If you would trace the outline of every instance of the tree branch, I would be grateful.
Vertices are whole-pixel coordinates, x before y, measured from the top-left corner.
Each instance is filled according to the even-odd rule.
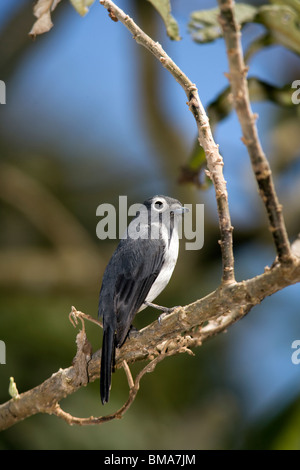
[[[278,257],[280,262],[289,262],[292,257],[289,241],[282,212],[282,207],[279,203],[273,182],[272,173],[268,162],[261,145],[258,135],[256,124],[257,115],[253,114],[250,102],[247,78],[248,67],[245,66],[240,37],[241,37],[240,26],[236,21],[234,9],[234,0],[218,0],[220,11],[220,16],[219,20],[223,31],[224,39],[226,44],[229,67],[229,74],[227,74],[232,90],[234,106],[242,129],[243,134],[242,141],[246,145],[257,182],[260,194],[267,211],[269,222],[269,227],[272,234]]]
[[[226,186],[222,170],[223,162],[213,138],[209,123],[196,88],[164,51],[161,46],[144,33],[130,18],[110,0],[99,1],[109,12],[111,19],[119,20],[131,31],[136,41],[146,47],[178,81],[188,97],[188,105],[194,116],[198,127],[199,141],[206,153],[208,169],[215,187],[219,218],[223,266],[223,281],[219,288],[204,298],[183,307],[176,308],[173,313],[163,318],[160,323],[156,321],[139,332],[139,334],[126,342],[122,348],[117,350],[116,368],[124,367],[129,385],[129,397],[123,406],[115,413],[99,417],[77,418],[62,410],[59,403],[62,399],[99,377],[101,351],[92,355],[85,333],[84,320],[90,317],[77,313],[82,323],[82,329],[76,337],[77,351],[73,365],[65,370],[61,369],[38,386],[13,398],[0,406],[0,431],[28,417],[38,413],[54,414],[71,424],[100,424],[110,420],[122,417],[136,397],[141,378],[148,372],[153,371],[157,364],[169,356],[184,352],[192,353],[191,348],[199,346],[209,338],[224,331],[231,325],[241,318],[266,297],[292,284],[300,282],[299,238],[292,246],[293,256],[288,242],[282,217],[268,165],[262,155],[256,151],[252,154],[254,169],[263,198],[270,198],[266,202],[271,227],[280,261],[289,261],[289,263],[274,263],[271,268],[266,267],[264,273],[251,279],[236,283],[234,277],[234,264],[232,246],[232,234]],[[259,144],[251,110],[247,118],[242,112],[242,120],[250,119],[246,126],[254,140],[247,143],[251,149]],[[143,360],[150,361],[133,379],[128,365]],[[218,0],[226,12],[225,5],[229,2]],[[236,103],[241,98],[238,94]],[[245,81],[244,70],[242,76]]]
[[[116,413],[96,418],[76,418],[61,410],[59,403],[62,399],[76,391],[87,383],[78,371],[78,363],[66,369],[61,369],[41,384],[31,390],[20,394],[19,398],[10,400],[0,406],[0,430],[3,430],[28,417],[40,413],[55,414],[71,424],[100,424],[113,419],[122,417],[136,397],[140,381],[144,374],[153,370],[157,363],[169,356],[183,352],[191,352],[190,349],[200,345],[208,339],[224,331],[231,325],[248,313],[255,305],[259,304],[262,300],[287,286],[300,282],[300,264],[299,249],[300,239],[298,238],[292,246],[295,255],[290,264],[274,264],[273,268],[266,268],[264,273],[249,280],[230,284],[223,284],[216,290],[202,299],[183,307],[179,307],[171,314],[162,319],[160,324],[157,320],[140,331],[137,336],[127,340],[123,347],[117,351],[116,368],[122,367],[125,360],[128,365],[143,360],[150,361],[137,376],[133,386],[129,379],[130,389],[128,400]],[[98,350],[87,363],[88,381],[91,382],[99,378],[101,350]]]
[[[208,118],[198,94],[197,88],[175,63],[166,53],[160,44],[152,39],[123,11],[110,0],[100,0],[100,4],[104,6],[108,11],[110,17],[118,20],[125,25],[132,34],[137,43],[141,45],[151,52],[172,75],[181,86],[185,92],[188,99],[188,105],[195,119],[197,125],[199,142],[205,151],[209,176],[212,180],[215,188],[221,237],[220,243],[221,247],[223,268],[223,274],[222,279],[224,283],[228,283],[235,282],[234,269],[234,263],[232,239],[233,226],[232,228],[228,202],[228,195],[226,186],[226,182],[223,175],[223,159],[219,152],[218,146],[214,141]]]

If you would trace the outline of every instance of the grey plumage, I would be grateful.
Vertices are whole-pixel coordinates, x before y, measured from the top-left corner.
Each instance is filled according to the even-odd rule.
[[[172,274],[177,260],[179,243],[178,238],[178,215],[185,210],[178,200],[164,196],[156,196],[145,201],[143,206],[146,210],[146,218],[139,220],[139,213],[128,226],[125,238],[120,241],[107,266],[104,274],[100,293],[98,314],[103,317],[103,336],[100,379],[100,391],[102,403],[108,402],[111,383],[111,376],[115,361],[115,348],[121,348],[127,337],[136,313],[146,307],[145,302],[152,302],[166,286]],[[130,234],[136,234],[136,225],[138,221],[138,238],[131,238]]]

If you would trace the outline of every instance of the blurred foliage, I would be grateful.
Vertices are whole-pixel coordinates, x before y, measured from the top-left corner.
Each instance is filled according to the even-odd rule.
[[[219,21],[219,8],[213,8],[215,9],[196,11],[191,14],[191,19],[189,25],[190,32],[194,41],[202,44],[204,43],[213,41],[218,38],[222,37],[222,30]],[[235,13],[237,22],[241,25],[254,21],[257,13],[258,8],[251,5],[239,3],[240,4],[235,4]]]
[[[61,0],[38,0],[34,6],[33,12],[37,19],[34,24],[29,34],[33,37],[37,35],[47,33],[53,26],[51,15]],[[162,18],[164,22],[168,36],[174,40],[180,40],[178,24],[171,13],[171,5],[170,0],[148,0],[158,12]],[[95,0],[70,0],[70,2],[74,8],[81,16],[85,16],[89,11],[89,7],[93,4]],[[110,18],[114,21],[118,21],[110,11],[109,14]]]
[[[205,153],[203,147],[199,144],[198,137],[195,141],[194,147],[192,151],[189,159],[186,165],[181,167],[181,173],[178,179],[178,183],[181,184],[191,183],[195,185],[199,188],[204,190],[208,188],[212,184],[212,180],[206,175],[204,171],[206,167],[206,158]]]
[[[266,27],[267,33],[257,40],[250,47],[252,52],[257,52],[260,48],[274,44],[281,44],[299,54],[300,52],[300,32],[299,28],[300,12],[300,0],[269,0],[274,5],[262,5],[257,7],[244,3],[236,3],[235,10],[237,22],[242,26],[252,22],[259,23]],[[203,43],[212,41],[222,36],[222,31],[218,19],[218,8],[192,12],[189,27],[193,38],[196,42]],[[249,59],[250,54],[248,49],[246,54]]]
[[[267,101],[267,100],[284,107],[290,108],[290,113],[293,120],[299,118],[299,107],[295,107],[292,97],[295,92],[291,85],[287,84],[281,87],[277,87],[253,77],[248,78],[249,95],[252,102]],[[181,173],[178,180],[179,184],[187,183],[191,183],[204,190],[208,188],[212,183],[208,176],[204,172],[206,164],[205,152],[198,142],[196,137],[194,147],[188,160],[185,166],[181,166]],[[231,113],[233,109],[231,90],[229,86],[221,92],[214,101],[207,106],[207,112],[212,130],[214,131],[217,125]],[[291,134],[295,135],[294,130]]]
[[[159,192],[174,196],[186,203],[205,203],[205,246],[200,252],[185,251],[183,245],[174,276],[159,300],[164,305],[185,304],[205,295],[218,286],[221,274],[221,264],[218,240],[219,235],[213,189],[206,179],[204,154],[183,131],[183,123],[172,108],[173,92],[165,78],[165,72],[149,53],[135,46],[126,51],[131,68],[130,75],[109,76],[112,84],[109,90],[103,86],[102,75],[108,73],[110,61],[121,62],[124,42],[118,35],[119,27],[103,16],[111,28],[108,57],[101,55],[101,44],[97,43],[89,59],[96,71],[97,94],[101,95],[101,106],[107,99],[117,114],[107,114],[100,108],[84,116],[89,126],[80,132],[83,154],[78,156],[76,129],[70,140],[43,106],[45,100],[53,101],[55,87],[46,90],[29,103],[37,108],[40,126],[36,131],[36,141],[22,138],[17,126],[17,116],[25,109],[24,129],[32,135],[31,111],[26,96],[12,106],[10,98],[1,110],[0,133],[0,316],[0,338],[7,344],[7,365],[0,365],[0,402],[8,401],[10,377],[14,377],[19,394],[40,383],[61,367],[69,367],[76,352],[76,331],[68,320],[71,305],[96,317],[99,290],[104,269],[117,241],[98,241],[95,235],[97,205],[107,201],[118,207],[118,195],[127,194],[129,205]],[[257,364],[252,355],[241,365],[236,363],[244,348],[244,338],[255,345],[263,320],[267,323],[265,341],[271,341],[268,332],[277,323],[282,338],[280,302],[275,300],[276,307],[264,307],[265,303],[226,334],[215,338],[195,351],[196,357],[182,355],[166,360],[142,380],[141,389],[135,402],[124,418],[100,427],[70,427],[56,417],[36,415],[0,434],[0,449],[164,449],[298,448],[298,398],[290,397],[288,389],[284,391],[285,406],[281,395],[271,408],[266,406],[252,422],[247,414],[248,406],[245,390],[256,384],[247,382],[247,372]],[[101,27],[72,34],[74,11],[67,2],[61,2],[55,13],[55,28],[32,43],[27,37],[33,22],[31,2],[16,2],[0,29],[0,71],[11,96],[22,83],[26,70],[41,81],[44,64],[61,54],[79,33],[87,55]],[[286,218],[291,238],[299,231],[300,210],[299,159],[300,140],[298,107],[288,105],[289,88],[252,78],[250,82],[252,98],[267,101],[272,107],[263,129],[280,198],[284,205]],[[235,209],[241,202],[240,192],[233,192],[238,181],[248,201],[234,221],[235,254],[238,278],[242,279],[262,272],[265,263],[273,261],[269,235],[247,161],[223,139],[223,154],[231,208]],[[123,404],[128,395],[128,387],[123,370],[113,375],[113,391],[110,402],[104,409],[100,403],[98,380],[63,401],[61,407],[78,417],[109,413]],[[80,95],[90,98],[92,77],[88,74],[84,82],[75,82],[81,66],[76,48],[73,70],[65,66],[66,56],[54,65],[57,85],[66,75],[70,83],[58,110],[65,122],[73,122],[73,105]],[[124,10],[129,10],[148,34],[162,42],[167,39],[161,20],[148,1],[127,0]],[[229,117],[231,107],[228,90],[221,93],[213,82],[200,93],[217,96],[208,109],[216,135]],[[286,84],[300,76],[299,57],[295,54],[288,57],[280,50],[276,56]],[[132,113],[138,115],[145,152],[150,148],[151,162],[136,149],[138,138],[135,132],[130,137],[128,147],[122,144],[122,131],[129,132],[127,124]],[[93,150],[89,130],[92,120],[97,120],[99,132],[110,119],[110,133],[103,134],[102,144]],[[288,335],[295,335],[300,324],[291,317],[299,304],[291,301],[284,308]],[[124,112],[115,95],[117,87],[122,87],[122,96],[126,96],[132,82],[135,97]],[[86,324],[88,337],[96,351],[100,346],[102,334],[96,326]],[[148,309],[136,318],[135,325],[139,328],[157,319],[157,312]],[[183,33],[177,12],[191,10],[189,2],[173,2],[172,10]],[[194,180],[177,185],[184,164],[194,172]],[[197,52],[188,53],[192,44],[184,39],[178,45],[185,44],[184,54],[194,63]],[[195,80],[203,81],[202,55],[199,47],[199,68]],[[99,8],[96,1],[81,24]],[[239,340],[243,343],[234,357],[230,353]],[[231,130],[228,139],[233,142],[240,137]],[[44,132],[47,138],[39,142],[39,132]],[[142,365],[136,364],[132,371],[134,375]],[[95,98],[92,94],[90,101],[93,108]]]
[[[180,40],[179,32],[179,28],[177,23],[173,16],[171,14],[171,5],[170,0],[148,0],[157,10],[160,14],[165,24],[168,36],[172,39],[175,40]]]
[[[294,92],[293,88],[291,88],[291,84],[284,85],[283,87],[277,87],[258,79],[254,77],[250,77],[248,81],[249,93],[251,102],[270,101],[280,106],[290,108],[295,117],[299,114],[299,109],[294,104],[292,100],[292,96]],[[212,128],[214,128],[221,120],[226,118],[233,109],[230,91],[230,87],[228,87],[220,94],[214,102],[210,103],[207,110]]]
[[[33,11],[34,15],[37,19],[34,23],[32,28],[30,32],[30,36],[34,38],[38,35],[49,31],[53,26],[51,15],[54,10],[58,4],[62,0],[38,0],[33,7]]]
[[[270,418],[269,416],[263,418],[258,422],[253,424],[249,429],[243,442],[242,447],[247,449],[270,450],[300,450],[300,435],[299,431],[300,423],[300,399],[298,396],[295,400],[283,409],[278,411],[276,415]]]
[[[269,0],[274,5],[265,5],[255,6],[244,3],[235,4],[236,21],[243,27],[250,23],[258,23],[263,25],[266,30],[264,34],[251,42],[244,54],[246,64],[254,54],[271,45],[280,44],[300,55],[300,32],[299,28],[300,14],[300,0],[289,0],[285,2],[281,0]],[[189,26],[189,30],[195,42],[202,44],[216,40],[222,36],[222,31],[219,21],[219,8],[198,11],[192,12]],[[292,100],[293,91],[289,82],[282,87],[277,87],[252,76],[248,81],[251,101],[268,100],[279,105],[291,107],[295,113],[295,107]],[[232,99],[229,86],[220,93],[216,99],[209,105],[207,111],[212,128],[232,111]],[[194,153],[183,168],[180,181],[192,181],[198,184],[203,165],[201,161],[196,166],[197,158]]]
[[[89,9],[89,7],[93,4],[95,0],[70,0],[71,3],[74,7],[77,12],[82,16],[83,16],[88,13]]]

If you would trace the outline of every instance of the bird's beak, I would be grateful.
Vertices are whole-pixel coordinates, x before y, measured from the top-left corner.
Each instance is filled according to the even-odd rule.
[[[182,207],[177,207],[174,209],[172,209],[172,211],[174,214],[178,214],[181,215],[181,214],[189,212],[189,209],[186,207],[180,206]]]

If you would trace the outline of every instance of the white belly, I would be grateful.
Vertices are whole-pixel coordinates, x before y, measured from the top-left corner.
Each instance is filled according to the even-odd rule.
[[[178,256],[179,246],[178,233],[176,228],[174,228],[171,239],[170,246],[166,249],[165,256],[165,260],[161,270],[158,276],[152,286],[145,300],[148,302],[152,302],[164,289],[168,283],[171,277],[175,267],[177,260]]]

